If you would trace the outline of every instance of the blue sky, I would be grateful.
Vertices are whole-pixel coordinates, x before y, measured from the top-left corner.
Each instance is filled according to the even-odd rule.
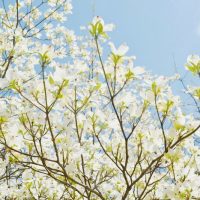
[[[174,57],[179,72],[184,74],[184,65],[189,54],[199,54],[200,46],[200,0],[73,0],[73,14],[69,19],[68,26],[78,31],[81,25],[87,25],[91,20],[94,13],[104,18],[105,22],[109,23],[111,22],[116,25],[116,30],[111,34],[111,38],[117,46],[121,43],[125,42],[130,48],[129,54],[137,57],[136,65],[143,66],[148,70],[153,72],[153,73],[165,75],[172,75],[174,72]]]

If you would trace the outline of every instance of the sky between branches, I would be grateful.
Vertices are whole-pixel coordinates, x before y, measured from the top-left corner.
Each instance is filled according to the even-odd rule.
[[[68,25],[78,32],[81,25],[87,25],[91,20],[93,15],[98,15],[104,18],[107,23],[113,22],[116,26],[116,29],[111,35],[112,40],[118,45],[123,42],[127,43],[130,48],[129,54],[133,54],[137,56],[136,64],[142,66],[154,73],[165,75],[172,75],[174,72],[174,58],[179,72],[183,74],[185,73],[183,66],[186,62],[186,59],[189,54],[199,54],[200,50],[200,0],[120,0],[73,0],[73,15],[69,18]]]

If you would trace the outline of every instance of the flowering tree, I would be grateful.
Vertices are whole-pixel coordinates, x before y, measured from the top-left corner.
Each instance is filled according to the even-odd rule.
[[[64,199],[79,200],[86,199],[91,200],[176,199],[200,199],[200,152],[198,143],[200,135],[200,123],[199,119],[200,109],[200,88],[186,86],[179,76],[167,77],[151,75],[141,67],[134,66],[135,57],[127,56],[128,48],[124,43],[118,49],[110,40],[106,32],[113,30],[113,24],[106,25],[101,17],[95,17],[88,27],[89,31],[85,36],[76,36],[74,32],[66,28],[65,22],[72,9],[71,1],[67,0],[17,0],[6,3],[2,0],[0,11],[1,20],[0,25],[0,148],[0,198],[9,200],[14,199],[46,199],[53,200]],[[179,79],[182,81],[186,93],[191,97],[194,107],[190,113],[185,111],[186,101],[172,92],[171,83]],[[200,57],[192,55],[188,57],[186,67],[195,76],[200,77]],[[108,45],[110,50],[102,50]]]

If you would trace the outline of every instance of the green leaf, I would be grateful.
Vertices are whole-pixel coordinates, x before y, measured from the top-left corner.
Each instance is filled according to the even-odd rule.
[[[94,36],[96,35],[96,26],[91,23],[90,24],[91,28],[90,33],[93,37]]]
[[[63,87],[67,87],[69,83],[69,80],[65,79],[63,82]]]
[[[129,69],[127,73],[125,75],[126,79],[129,80],[134,78],[134,73]]]
[[[195,64],[191,62],[191,63],[186,65],[186,68],[191,72],[192,72],[193,75],[200,75],[200,62],[199,62],[196,64]]]
[[[174,123],[174,128],[178,131],[183,131],[185,128],[185,126],[177,122]]]
[[[156,82],[153,82],[152,85],[152,90],[155,95],[158,95],[156,94],[160,93],[160,89],[157,85]]]
[[[111,56],[112,60],[115,65],[116,66],[119,62],[122,57],[123,56],[116,55],[112,53]]]
[[[25,184],[28,190],[30,190],[31,186],[32,186],[32,182],[29,182],[25,183]]]
[[[9,56],[12,57],[14,56],[15,52],[15,50],[13,48],[10,52]]]
[[[8,121],[8,119],[6,117],[2,116],[0,116],[0,124],[2,124]]]
[[[104,32],[104,28],[101,22],[99,21],[97,22],[95,23],[97,24],[94,24],[90,23],[91,28],[89,32],[90,32],[90,33],[93,37],[101,35],[102,37],[107,38],[108,37],[106,33]]]
[[[49,80],[49,82],[52,86],[55,82],[53,78],[51,77],[53,76],[48,76],[50,77],[48,78]]]
[[[108,39],[109,38],[107,34],[104,32],[100,34],[102,35],[101,36],[105,38],[106,39]]]
[[[111,73],[106,73],[106,77],[109,81],[110,80],[112,76]]]
[[[93,89],[95,90],[99,90],[101,87],[101,83],[98,82],[98,84],[97,82]]]
[[[21,115],[19,118],[20,122],[23,124],[27,122],[28,122],[27,116],[26,118],[24,115]]]
[[[97,117],[94,113],[91,117],[91,120],[93,124],[95,124],[97,120]]]
[[[57,97],[59,99],[63,98],[65,96],[61,93],[59,93]]]
[[[144,105],[144,109],[146,109],[150,104],[150,102],[148,100],[144,100],[144,104],[142,105]]]
[[[112,152],[112,146],[107,146],[106,148],[106,152]]]
[[[9,161],[12,165],[13,164],[17,162],[17,158],[15,158],[11,156],[9,156]]]
[[[97,24],[98,30],[98,34],[102,34],[103,32],[103,26],[100,22]]]
[[[27,142],[27,144],[29,152],[31,152],[33,148],[33,143],[31,143]]]
[[[171,108],[174,104],[175,103],[171,100],[168,100],[167,103],[167,109]]]
[[[12,80],[9,85],[9,88],[15,90],[19,89],[18,88],[18,82],[16,80]]]
[[[198,98],[200,101],[200,88],[198,88],[194,90],[194,96]]]
[[[47,51],[43,54],[39,53],[40,63],[42,65],[48,65],[50,63],[50,59],[47,53]]]

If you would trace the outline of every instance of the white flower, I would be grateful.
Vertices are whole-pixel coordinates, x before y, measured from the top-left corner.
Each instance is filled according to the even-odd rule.
[[[90,23],[90,26],[89,24],[88,28],[92,36],[94,37],[98,36],[102,36],[104,38],[108,37],[107,36],[106,32],[111,31],[113,30],[114,26],[113,24],[105,24],[103,19],[98,16],[96,17],[94,17],[92,23]]]
[[[66,80],[67,74],[66,70],[60,67],[56,67],[55,70],[55,71],[52,75],[54,80],[58,83],[60,84],[65,78]]]
[[[73,7],[71,3],[71,1],[69,1],[64,4],[64,9],[67,14],[71,14],[72,12]]]
[[[23,182],[32,182],[33,180],[33,175],[31,171],[32,170],[25,170],[25,171],[22,175]]]
[[[189,57],[188,55],[187,62],[188,63],[190,63],[196,65],[200,62],[200,57],[197,55],[190,55]]]
[[[129,48],[126,44],[123,44],[118,47],[118,50],[112,42],[109,42],[109,45],[113,54],[119,56],[123,56],[128,52]]]
[[[200,57],[197,55],[191,55],[189,56],[188,56],[186,65],[185,66],[186,69],[190,71],[195,75],[196,75],[200,76]]]
[[[31,5],[32,1],[33,0],[24,0],[24,3],[30,5]]]
[[[92,24],[94,25],[99,22],[102,24],[104,32],[114,31],[113,30],[115,26],[113,25],[115,24],[105,24],[103,19],[101,17],[97,16],[96,15],[93,19]]]
[[[137,75],[143,74],[145,72],[144,68],[140,67],[135,67],[133,70],[134,74]]]
[[[8,84],[8,80],[0,78],[0,89],[7,87],[9,83]]]

